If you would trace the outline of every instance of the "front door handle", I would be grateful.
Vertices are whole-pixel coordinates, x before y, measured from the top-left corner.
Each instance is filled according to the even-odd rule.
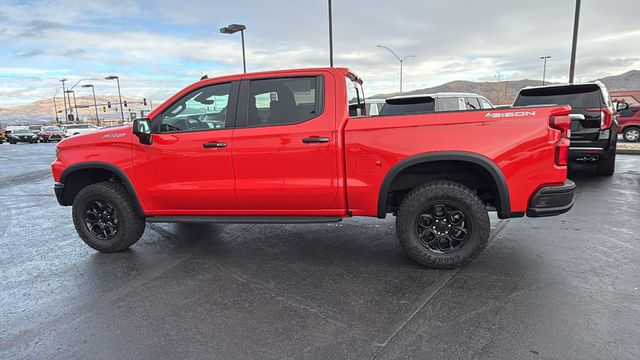
[[[203,144],[204,149],[205,148],[223,148],[227,146],[227,143],[225,142],[210,142]]]
[[[306,144],[315,143],[328,143],[330,140],[331,139],[327,137],[323,137],[313,136],[311,137],[304,138],[303,137],[302,142]]]

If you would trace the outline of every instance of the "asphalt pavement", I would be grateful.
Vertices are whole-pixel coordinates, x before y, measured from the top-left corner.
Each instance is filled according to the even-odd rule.
[[[0,153],[0,359],[301,359],[638,359],[640,347],[640,155],[618,155],[617,172],[612,178],[598,177],[587,169],[569,174],[577,184],[576,205],[569,213],[553,218],[497,220],[493,215],[491,240],[487,249],[466,267],[456,270],[432,270],[415,265],[402,251],[395,237],[394,217],[385,220],[358,218],[335,224],[293,225],[189,225],[149,224],[142,239],[127,252],[101,255],[84,244],[77,236],[71,218],[71,209],[56,204],[49,167],[56,144],[1,144]]]

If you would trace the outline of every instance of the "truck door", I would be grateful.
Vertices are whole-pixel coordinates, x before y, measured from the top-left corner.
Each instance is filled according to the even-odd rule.
[[[233,164],[235,173],[237,198],[241,209],[257,215],[262,211],[280,215],[334,215],[339,213],[338,154],[338,142],[335,115],[335,99],[329,98],[326,89],[336,85],[330,75],[305,75],[299,76],[244,80],[241,86],[237,125],[233,135]]]
[[[234,121],[239,82],[232,82],[210,85],[196,89],[184,95],[152,120],[152,143],[148,145],[140,144],[135,138],[133,142],[133,161],[137,184],[146,205],[157,215],[167,214],[171,215],[224,214],[237,208],[237,202],[235,198],[232,158],[232,126]]]

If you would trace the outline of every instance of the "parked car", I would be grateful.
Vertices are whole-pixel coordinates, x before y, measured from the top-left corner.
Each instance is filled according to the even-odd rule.
[[[65,137],[69,137],[75,135],[87,133],[95,131],[99,129],[98,127],[92,124],[67,124],[69,125],[64,125],[62,130],[63,130]]]
[[[639,141],[640,137],[640,104],[636,104],[634,105],[626,105],[626,108],[622,110],[618,113],[619,117],[619,122],[618,133],[622,135],[624,140],[630,142],[635,142]]]
[[[41,129],[42,135],[42,139],[44,142],[61,141],[65,136],[64,132],[57,126],[43,126]]]
[[[538,106],[551,104],[564,105],[570,105],[574,114],[582,115],[582,117],[575,117],[571,125],[571,144],[569,152],[570,160],[578,163],[597,166],[597,173],[610,176],[615,172],[615,164],[618,128],[618,115],[604,84],[597,81],[592,83],[561,85],[553,85],[538,87],[528,87],[521,90],[515,100],[513,106]]]
[[[72,216],[79,235],[91,248],[106,252],[123,251],[139,240],[147,222],[298,223],[336,222],[353,216],[386,217],[388,213],[396,214],[396,231],[401,244],[411,258],[423,265],[439,268],[459,267],[470,260],[486,246],[491,228],[487,211],[496,210],[500,218],[553,216],[566,212],[573,206],[574,183],[567,179],[566,157],[571,120],[568,106],[531,107],[519,111],[485,110],[394,116],[357,116],[366,112],[361,79],[347,68],[320,68],[244,74],[200,80],[176,94],[142,119],[136,119],[131,127],[114,127],[60,142],[52,168],[56,197],[61,206],[73,205]],[[209,121],[223,122],[223,126],[212,126]]]
[[[476,94],[468,93],[438,93],[434,94],[419,94],[395,96],[387,99],[385,104],[380,111],[380,115],[391,115],[414,114],[433,112],[490,109],[494,108],[490,101],[484,97]]]
[[[3,144],[6,139],[5,135],[4,134],[4,130],[0,130],[0,144]]]
[[[38,143],[39,139],[37,135],[27,128],[21,128],[23,129],[13,130],[7,139],[8,142],[12,144],[16,144],[19,142]]]
[[[28,129],[28,127],[27,126],[15,125],[10,125],[6,127],[4,131],[5,138],[8,140],[9,137],[13,131],[21,129]]]

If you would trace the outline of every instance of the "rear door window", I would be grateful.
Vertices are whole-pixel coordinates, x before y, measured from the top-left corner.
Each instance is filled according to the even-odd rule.
[[[435,111],[435,99],[432,97],[414,97],[410,98],[405,98],[387,99],[386,103],[382,108],[379,114],[388,116],[393,115],[398,115],[415,114],[433,112]]]
[[[474,97],[467,97],[465,103],[467,111],[468,110],[475,110],[480,109],[480,105],[478,99]]]
[[[436,102],[436,111],[455,111],[459,110],[459,107],[458,98],[452,97],[445,97],[443,98],[438,98]]]
[[[248,99],[247,120],[247,127],[283,125],[301,123],[318,117],[323,111],[323,78],[319,75],[309,77],[299,77],[251,80]]]
[[[569,105],[574,109],[600,108],[605,105],[598,85],[588,86],[569,86],[544,88],[526,89],[522,90],[514,103],[514,106],[560,105]]]
[[[479,98],[480,104],[482,109],[492,109],[493,107],[491,103],[485,99],[481,98]]]
[[[640,108],[629,108],[624,110],[623,110],[619,113],[620,117],[631,117],[636,115],[636,114],[640,109]]]

